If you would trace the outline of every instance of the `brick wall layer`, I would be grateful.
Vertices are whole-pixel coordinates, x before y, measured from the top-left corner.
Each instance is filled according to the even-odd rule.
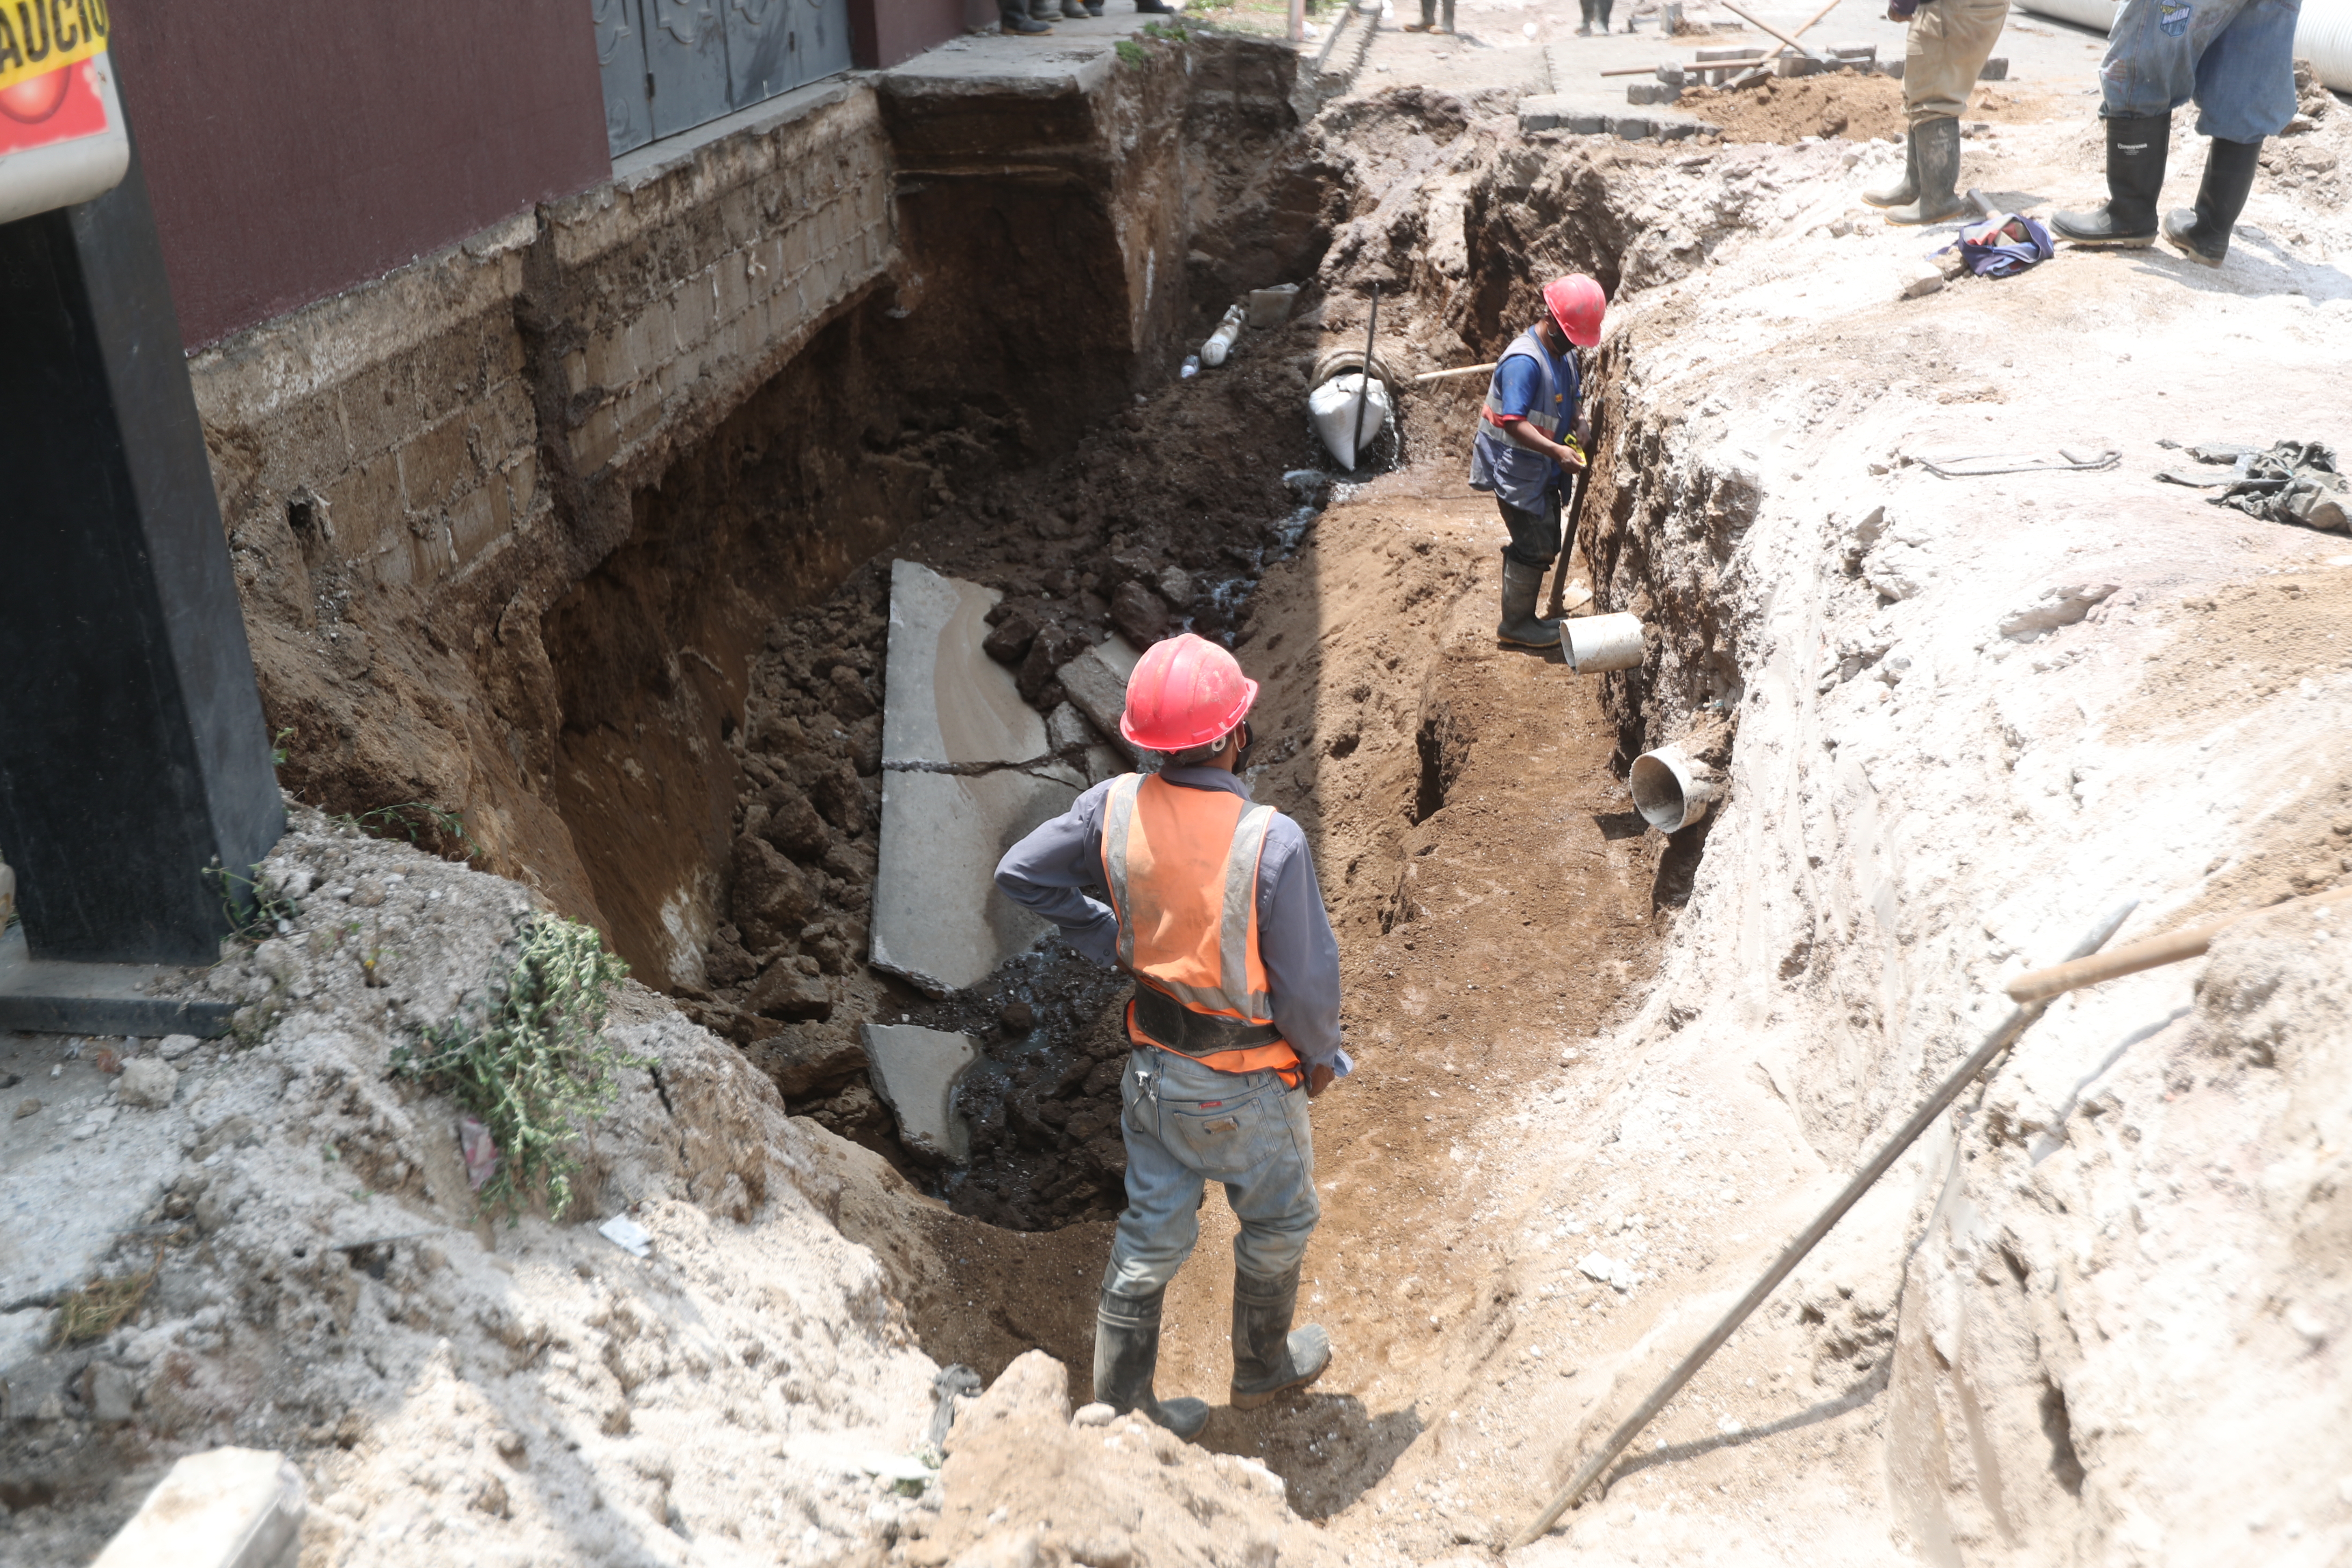
[[[881,281],[894,262],[888,147],[873,91],[860,81],[830,81],[621,162],[611,183],[506,221],[396,272],[236,335],[190,360],[272,725],[289,731],[284,782],[307,798],[354,813],[420,800],[461,808],[489,864],[539,883],[557,908],[610,925],[545,780],[562,716],[537,618],[629,535],[632,498]]]
[[[776,614],[828,592],[983,466],[1034,462],[1170,371],[1198,301],[1187,298],[1202,81],[1228,119],[1246,95],[1287,126],[1288,52],[1221,41],[1152,47],[1140,66],[1011,52],[996,75],[945,65],[825,82],[620,160],[609,183],[504,222],[391,274],[224,341],[191,359],[268,717],[289,755],[280,779],[309,802],[357,814],[421,803],[458,811],[485,866],[535,884],[553,908],[597,922],[650,984],[691,986],[728,893],[721,879],[737,781],[723,738],[741,717],[749,662]],[[397,814],[430,848],[466,847],[415,810]],[[972,426],[935,451],[943,417]]]

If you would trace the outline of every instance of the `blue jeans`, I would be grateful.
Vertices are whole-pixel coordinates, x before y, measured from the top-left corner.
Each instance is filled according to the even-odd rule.
[[[2293,74],[2293,42],[2302,0],[2125,0],[2111,30],[2111,41],[2101,68],[2104,118],[2128,118],[2165,114],[2193,100],[2199,108],[2198,133],[2233,142],[2257,142],[2282,131],[2296,110]]]
[[[1313,1182],[1312,1143],[1305,1089],[1288,1090],[1274,1072],[1225,1073],[1155,1047],[1133,1050],[1122,1085],[1128,1205],[1118,1223],[1103,1288],[1125,1295],[1145,1295],[1164,1288],[1192,1252],[1199,1235],[1198,1213],[1207,1180],[1221,1182],[1241,1226],[1234,1246],[1237,1268],[1258,1278],[1284,1275],[1300,1262],[1320,1211]]]

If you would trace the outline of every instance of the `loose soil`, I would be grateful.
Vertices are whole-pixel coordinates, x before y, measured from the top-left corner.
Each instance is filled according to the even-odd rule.
[[[1769,79],[1752,89],[1696,88],[1685,90],[1674,106],[1720,126],[1727,140],[1734,142],[1793,143],[1803,136],[1859,142],[1903,135],[1906,125],[1900,83],[1879,74],[1843,70],[1811,77]]]

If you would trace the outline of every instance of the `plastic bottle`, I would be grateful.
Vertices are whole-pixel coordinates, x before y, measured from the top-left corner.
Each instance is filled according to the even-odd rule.
[[[1201,356],[1196,353],[1187,357],[1181,369],[1180,375],[1181,379],[1192,379],[1199,374],[1202,363]]]
[[[1222,366],[1243,328],[1246,313],[1244,305],[1234,304],[1225,314],[1219,326],[1203,344],[1200,353],[1201,361],[1210,367]]]

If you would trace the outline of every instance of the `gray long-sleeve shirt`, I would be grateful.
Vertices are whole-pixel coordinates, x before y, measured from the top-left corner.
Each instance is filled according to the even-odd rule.
[[[1268,979],[1276,1026],[1302,1059],[1312,1065],[1331,1065],[1341,1046],[1339,953],[1303,832],[1288,816],[1276,813],[1269,827],[1260,857],[1256,891],[1260,956]],[[1082,890],[1102,883],[1102,816],[1111,780],[1086,790],[1065,814],[1039,826],[1005,854],[995,873],[996,885],[1008,898],[1059,927],[1071,947],[1104,966],[1116,966],[1117,919],[1110,907]],[[1220,789],[1251,799],[1248,784],[1222,767],[1166,767],[1160,775],[1170,784],[1194,789]]]

